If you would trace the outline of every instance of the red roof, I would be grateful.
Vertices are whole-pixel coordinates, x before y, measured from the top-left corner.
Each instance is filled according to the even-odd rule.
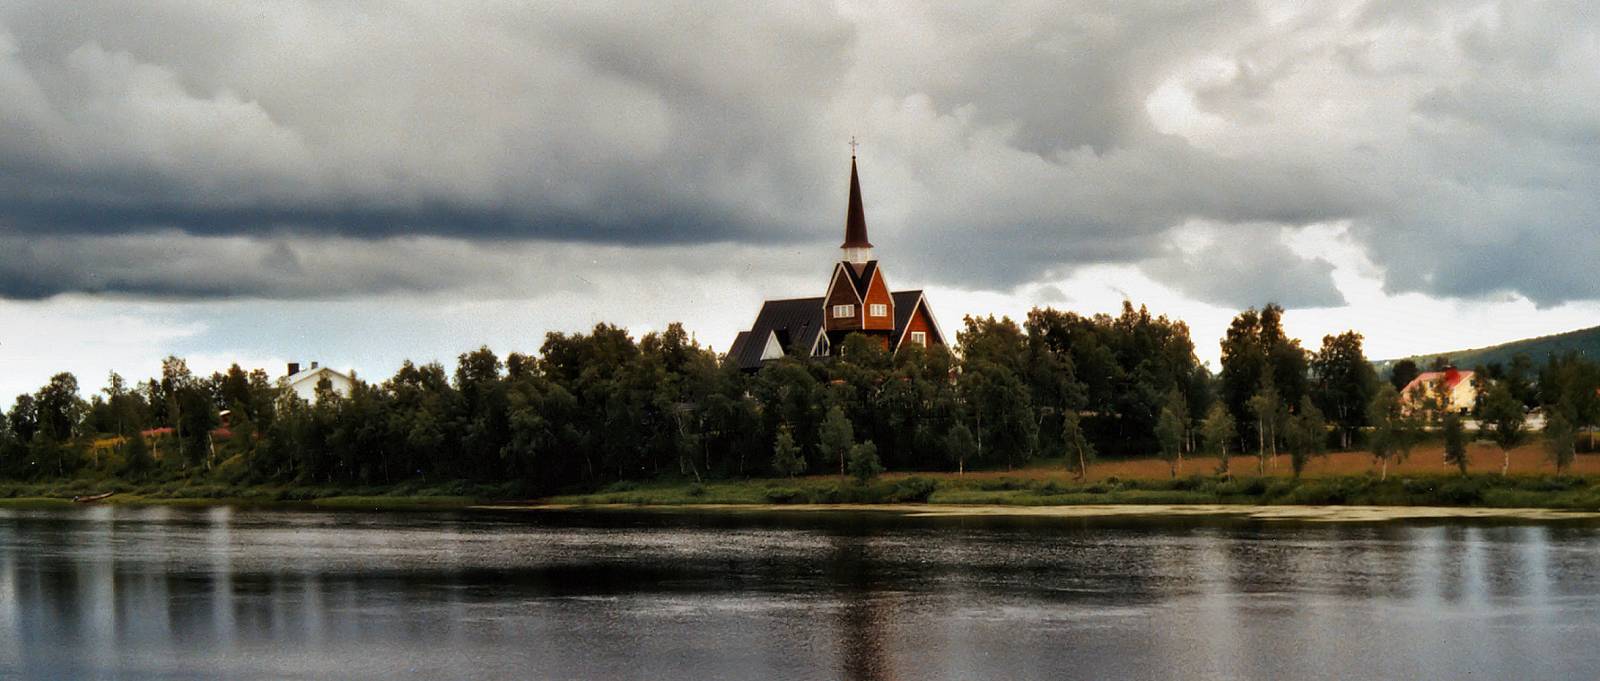
[[[1462,371],[1455,368],[1449,368],[1442,371],[1434,371],[1424,372],[1420,374],[1405,386],[1401,393],[1403,395],[1409,394],[1416,386],[1433,384],[1442,380],[1448,388],[1453,389],[1463,381],[1470,381],[1474,375],[1474,371]]]

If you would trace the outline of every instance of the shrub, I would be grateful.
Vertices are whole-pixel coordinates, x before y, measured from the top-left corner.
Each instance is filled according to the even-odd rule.
[[[638,488],[638,484],[634,481],[630,480],[620,480],[610,484],[601,491],[608,493],[630,492],[634,491]]]
[[[775,504],[784,504],[803,503],[806,499],[807,495],[803,490],[792,487],[774,487],[765,491],[764,497],[767,502]]]
[[[884,471],[875,446],[870,440],[853,446],[850,450],[848,458],[848,473],[859,482],[866,482],[878,476]]]
[[[1481,481],[1467,478],[1446,481],[1438,487],[1434,495],[1439,503],[1451,505],[1475,505],[1483,502],[1483,485]]]
[[[696,482],[689,485],[686,490],[687,496],[694,497],[699,497],[704,495],[706,491],[705,487],[702,483]]]
[[[926,502],[936,490],[938,486],[934,480],[918,477],[910,477],[895,482],[891,487],[887,496],[888,501],[897,503]]]

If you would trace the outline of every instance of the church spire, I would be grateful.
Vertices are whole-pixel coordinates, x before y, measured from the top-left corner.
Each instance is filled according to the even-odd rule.
[[[852,137],[851,171],[845,235],[845,239],[841,247],[844,251],[845,261],[863,263],[870,260],[872,245],[868,240],[863,206],[854,150],[855,143]]]

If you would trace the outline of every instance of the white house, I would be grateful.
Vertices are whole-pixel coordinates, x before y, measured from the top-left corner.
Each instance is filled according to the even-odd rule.
[[[301,398],[309,402],[316,402],[316,388],[325,377],[330,383],[333,391],[342,397],[349,397],[353,386],[353,379],[347,374],[325,367],[320,367],[317,362],[312,362],[308,368],[302,370],[299,363],[288,363],[287,374],[281,381]]]

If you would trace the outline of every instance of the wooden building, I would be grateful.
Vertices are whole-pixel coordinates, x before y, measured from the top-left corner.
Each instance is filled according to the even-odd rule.
[[[764,364],[788,354],[816,357],[834,356],[846,336],[856,332],[879,340],[891,353],[910,344],[929,347],[947,343],[921,290],[891,291],[868,237],[855,155],[852,155],[845,233],[841,258],[833,264],[823,296],[765,301],[750,330],[738,333],[724,360],[748,371],[758,371]]]

